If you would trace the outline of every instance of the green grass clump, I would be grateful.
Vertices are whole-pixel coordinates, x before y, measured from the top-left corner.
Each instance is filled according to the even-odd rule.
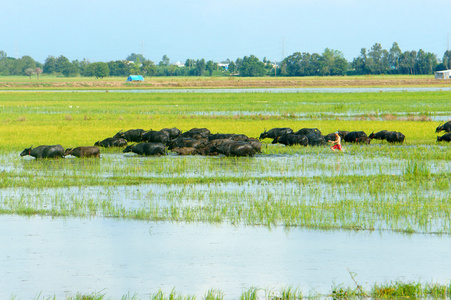
[[[312,290],[309,295],[304,296],[300,289],[290,286],[267,290],[256,287],[252,287],[243,291],[237,299],[244,300],[255,300],[259,299],[278,300],[324,299],[426,299],[430,300],[439,299],[450,299],[451,295],[451,284],[426,283],[394,281],[387,284],[375,284],[369,291],[359,286],[355,287],[348,287],[341,284],[334,284],[329,292],[321,293]],[[142,299],[161,300],[196,300],[197,298],[192,295],[184,295],[176,292],[174,288],[170,293],[166,294],[161,290],[151,294],[143,298],[136,294],[126,294],[119,299],[128,300],[138,300]],[[103,292],[85,293],[78,292],[74,296],[69,295],[64,298],[67,300],[100,300],[113,299]],[[198,299],[205,300],[220,300],[225,298],[225,294],[222,290],[216,289],[209,289],[204,296]],[[56,299],[56,296],[44,296],[40,293],[35,299],[39,300]],[[20,299],[15,296],[11,296],[9,300]]]
[[[392,282],[385,285],[379,285],[377,284],[372,288],[370,293],[371,297],[378,299],[400,299],[404,298],[417,299],[447,299],[451,296],[451,292],[450,285],[428,284],[422,284],[414,282]]]

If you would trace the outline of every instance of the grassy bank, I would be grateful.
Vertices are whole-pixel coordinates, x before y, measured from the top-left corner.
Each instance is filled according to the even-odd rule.
[[[146,77],[145,82],[139,83],[125,83],[126,77],[108,77],[100,79],[96,79],[92,77],[58,77],[46,75],[41,75],[39,80],[35,77],[30,78],[26,76],[6,76],[0,77],[0,89],[119,89],[151,89],[174,88],[282,88],[325,87],[417,87],[426,86],[449,87],[451,84],[450,80],[436,80],[433,75],[383,75],[361,76],[305,77],[209,77]]]

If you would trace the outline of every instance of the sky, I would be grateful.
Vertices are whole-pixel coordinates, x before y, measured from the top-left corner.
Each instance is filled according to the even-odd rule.
[[[327,48],[340,51],[349,62],[358,57],[362,48],[369,50],[376,42],[388,51],[396,41],[403,52],[422,49],[435,54],[440,60],[451,43],[451,0],[242,0],[137,0],[133,1],[99,0],[58,1],[52,0],[15,0],[2,3],[0,14],[0,51],[5,51],[8,56],[18,58],[27,55],[43,64],[48,56],[56,57],[63,55],[72,61],[86,59],[92,62],[118,60],[123,60],[132,53],[140,54],[158,64],[166,54],[171,63],[188,59],[203,59],[218,62],[228,59],[234,61],[245,56],[255,55],[261,60],[279,61],[295,52],[322,53]]]

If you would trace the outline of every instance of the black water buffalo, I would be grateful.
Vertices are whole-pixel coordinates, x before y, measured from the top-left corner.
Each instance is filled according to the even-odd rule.
[[[441,132],[439,131],[451,132],[451,121],[446,122],[445,124],[441,125],[436,128],[436,133]]]
[[[326,141],[324,137],[316,132],[312,132],[306,135],[306,136],[308,140],[308,145],[311,146],[318,146],[325,145],[326,143]]]
[[[131,145],[127,146],[123,151],[123,153],[133,152],[134,153],[141,155],[147,155],[145,156],[152,155],[165,155],[165,145],[161,143],[150,143],[144,142],[139,144]]]
[[[223,148],[225,144],[231,144],[235,142],[235,141],[225,138],[227,139],[216,139],[200,144],[194,147],[197,149],[197,154],[204,155],[218,155],[222,153],[217,149],[222,149]]]
[[[246,142],[250,144],[254,149],[257,153],[261,153],[261,150],[262,144],[258,139],[254,138],[249,138]]]
[[[307,136],[309,134],[314,133],[318,135],[320,135],[322,134],[320,130],[316,128],[303,128],[295,132],[294,133],[294,134],[299,135],[303,135]]]
[[[127,141],[125,139],[121,138],[107,138],[101,141],[97,141],[94,145],[94,146],[98,146],[106,148],[113,147],[122,147],[127,145]]]
[[[351,131],[353,132],[349,132],[344,138],[345,143],[346,142],[355,143],[357,138],[363,137],[367,137],[367,134],[365,132],[361,131]]]
[[[332,133],[328,134],[324,137],[324,138],[326,142],[330,141],[334,141],[336,139],[335,134],[335,132]],[[335,131],[338,133],[342,140],[344,140],[344,137],[350,132],[348,131]]]
[[[207,137],[208,139],[208,141],[210,141],[218,139],[230,139],[236,141],[246,141],[250,138],[249,137],[243,134],[221,134],[217,133],[219,134],[212,134]]]
[[[29,155],[36,158],[36,159],[41,158],[64,158],[64,148],[60,145],[43,145],[33,148],[32,147],[24,149],[20,155],[20,156],[24,156]]]
[[[181,134],[180,137],[190,138],[194,138],[199,139],[208,137],[210,134],[210,130],[209,130],[206,128],[193,128]]]
[[[308,144],[308,139],[306,135],[290,134],[285,134],[273,140],[272,144],[279,143],[287,146],[298,145],[307,146]]]
[[[208,141],[205,139],[201,139],[189,138],[179,137],[169,142],[168,147],[169,150],[172,150],[173,148],[192,147],[198,147],[206,143]]]
[[[440,137],[438,135],[437,140],[437,142],[446,141],[446,142],[450,142],[451,140],[451,132],[449,133],[447,133]]]
[[[373,132],[368,136],[370,139],[385,140],[387,139],[387,136],[392,132],[387,130],[383,130],[376,133],[376,134]]]
[[[267,131],[266,130],[260,135],[259,139],[261,140],[266,138],[270,138],[274,139],[288,133],[293,133],[293,130],[290,128],[274,128]]]
[[[168,133],[170,138],[170,139],[174,139],[178,137],[179,135],[180,137],[181,132],[182,131],[175,127],[171,128],[164,128],[159,131],[164,131]]]
[[[88,157],[94,157],[99,158],[100,156],[100,149],[96,146],[89,146],[85,147],[67,148],[64,153],[65,156],[71,155],[79,158]]]
[[[176,153],[180,155],[193,155],[198,154],[197,149],[193,147],[182,147],[180,148],[179,147],[171,149],[171,151]]]
[[[212,134],[207,137],[209,142],[210,141],[220,139],[230,139],[236,134],[222,134],[218,133],[216,134]]]
[[[355,143],[362,144],[370,144],[371,142],[371,138],[367,137],[362,137],[364,136],[356,138]]]
[[[393,131],[391,132],[390,132],[386,138],[386,140],[390,143],[403,143],[405,138],[405,135],[400,132]]]
[[[154,131],[152,130],[147,132],[142,135],[142,141],[144,142],[161,143],[167,145],[171,139],[170,138],[170,134],[166,131],[161,130],[159,131]]]
[[[141,142],[142,140],[142,136],[145,132],[145,130],[141,129],[132,129],[124,132],[122,130],[117,133],[112,137],[115,138],[122,138],[129,142]]]
[[[254,149],[250,144],[246,142],[237,141],[233,141],[230,143],[225,143],[212,147],[211,151],[217,151],[217,152],[225,155],[226,156],[252,156],[256,153]]]

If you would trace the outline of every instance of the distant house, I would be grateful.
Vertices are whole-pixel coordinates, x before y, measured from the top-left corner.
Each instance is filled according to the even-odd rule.
[[[140,81],[144,81],[144,79],[142,75],[131,75],[127,78],[126,82],[133,82]]]
[[[451,79],[451,70],[446,70],[442,71],[436,71],[435,74],[435,79]]]
[[[225,69],[223,70],[228,70],[229,63],[218,63],[218,65],[217,63],[218,67]]]

